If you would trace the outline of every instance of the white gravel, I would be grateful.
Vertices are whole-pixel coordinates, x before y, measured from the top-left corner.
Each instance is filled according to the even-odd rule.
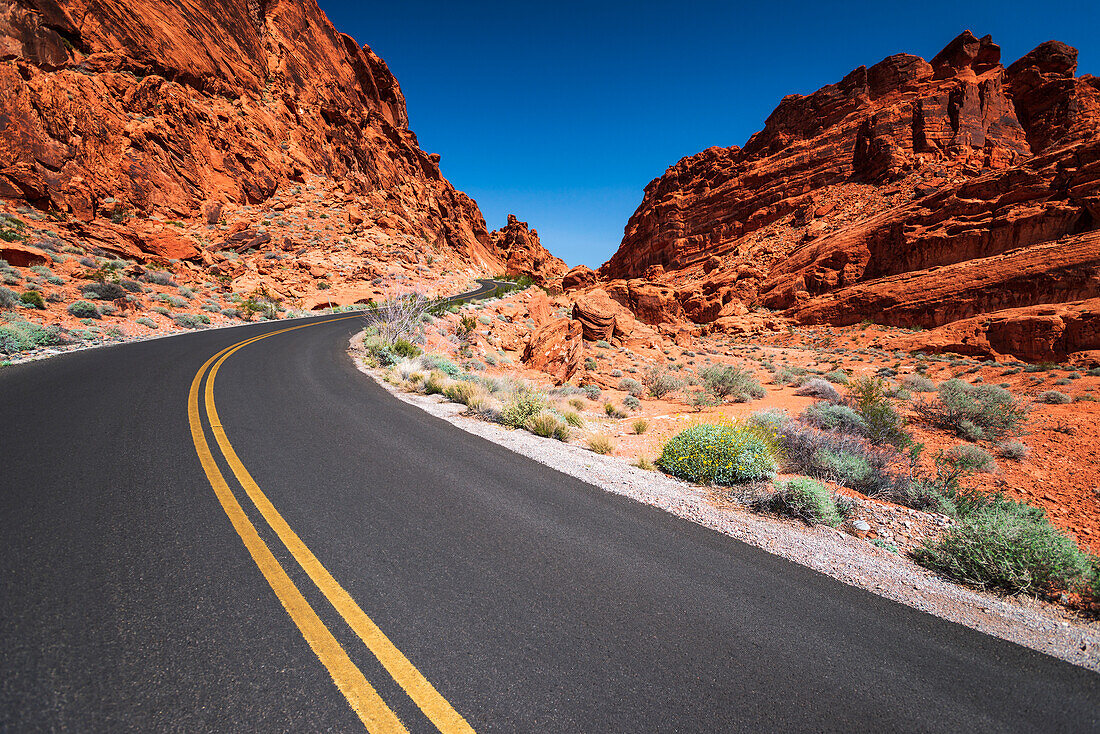
[[[396,397],[473,434],[486,438],[515,452],[602,489],[659,508],[825,574],[843,582],[937,616],[1100,672],[1100,622],[1083,620],[1062,607],[1028,597],[1004,597],[954,584],[936,576],[907,558],[838,530],[753,513],[732,502],[724,502],[716,490],[676,480],[656,471],[641,470],[620,458],[598,455],[582,447],[539,437],[522,430],[512,430],[462,414],[465,406],[436,397],[405,392],[385,382],[377,371],[367,368],[353,355],[356,365]]]

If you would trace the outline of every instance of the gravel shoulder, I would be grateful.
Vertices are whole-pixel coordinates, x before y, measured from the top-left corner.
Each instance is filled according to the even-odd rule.
[[[1087,621],[1056,605],[1027,597],[1007,597],[961,586],[938,577],[907,558],[838,530],[752,513],[730,499],[723,491],[677,480],[659,472],[639,469],[621,458],[599,455],[583,447],[539,437],[522,430],[513,430],[462,414],[466,407],[435,396],[407,393],[381,379],[380,372],[366,367],[354,353],[356,336],[349,354],[356,366],[397,398],[470,433],[488,439],[519,454],[607,491],[651,505],[867,591],[931,614],[1100,672],[1100,621]]]

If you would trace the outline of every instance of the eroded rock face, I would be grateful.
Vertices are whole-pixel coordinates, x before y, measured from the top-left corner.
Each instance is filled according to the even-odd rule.
[[[504,274],[511,276],[530,275],[541,286],[557,289],[566,270],[565,262],[554,256],[542,246],[537,231],[529,228],[527,222],[521,222],[513,215],[508,215],[506,227],[490,232],[490,241],[494,254],[504,262]]]
[[[422,152],[408,124],[403,94],[386,65],[371,49],[336,31],[313,0],[272,0],[260,3],[231,0],[218,3],[216,13],[200,1],[13,0],[0,11],[0,196],[69,214],[88,223],[118,211],[158,212],[176,217],[204,215],[216,222],[218,203],[256,204],[267,199],[279,185],[311,173],[343,182],[345,193],[359,196],[371,225],[400,229],[463,254],[471,262],[490,268],[499,266],[478,206],[441,177],[437,156]]]
[[[854,323],[867,318],[896,325],[931,327],[995,310],[1100,297],[1100,239],[1086,235],[1100,228],[1100,79],[1076,76],[1076,50],[1057,42],[1044,43],[1006,69],[992,40],[965,32],[928,62],[906,53],[892,56],[807,96],[788,95],[744,148],[712,148],[682,160],[648,185],[641,205],[628,222],[620,250],[598,271],[609,293],[651,323],[685,318],[698,323],[724,323],[748,306],[762,305],[806,322]],[[671,294],[681,309],[637,305],[642,280]]]

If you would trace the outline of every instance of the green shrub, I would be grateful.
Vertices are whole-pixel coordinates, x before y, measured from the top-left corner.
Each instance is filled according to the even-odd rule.
[[[652,397],[659,399],[671,393],[683,388],[683,382],[665,370],[655,366],[651,368],[644,373],[642,382]]]
[[[818,451],[816,458],[817,465],[825,476],[839,484],[850,487],[858,487],[865,484],[873,471],[871,464],[865,456],[841,450],[827,450],[823,449]]]
[[[1075,587],[1090,573],[1090,559],[1069,539],[1052,526],[1045,517],[1037,519],[1029,513],[1021,513],[1002,507],[991,507],[966,517],[935,540],[929,541],[915,553],[916,560],[927,567],[957,581],[979,587],[999,588],[1012,593],[1036,594]]]
[[[594,371],[598,369],[598,364],[596,360],[592,357],[586,357],[584,361],[585,370]]]
[[[618,382],[618,389],[623,391],[636,398],[640,397],[644,391],[642,384],[633,378],[625,377]]]
[[[946,459],[959,469],[965,472],[996,472],[997,466],[993,458],[989,453],[977,446],[966,444],[953,447],[946,454]]]
[[[912,440],[905,428],[905,421],[895,409],[889,396],[889,386],[882,379],[867,377],[855,379],[850,384],[847,397],[847,403],[858,412],[866,427],[866,436],[875,444],[889,444],[898,448],[904,448],[911,444]]]
[[[460,375],[462,371],[459,366],[444,356],[432,354],[425,354],[420,359],[422,366],[428,370],[438,370],[451,377],[456,377]]]
[[[500,421],[505,425],[515,428],[525,427],[526,422],[547,408],[547,398],[541,393],[528,390],[520,390],[512,395],[501,411]]]
[[[701,424],[688,428],[665,443],[656,464],[666,473],[695,482],[728,485],[773,477],[778,467],[778,447],[772,434],[754,425],[727,423],[723,424]]]
[[[169,316],[170,314],[170,310],[162,306],[152,306],[149,310],[162,315]]]
[[[742,367],[717,365],[704,368],[699,372],[706,390],[721,399],[729,398],[736,402],[746,402],[764,397],[766,391],[749,370]]]
[[[759,410],[754,412],[746,419],[748,423],[773,433],[778,433],[781,427],[787,423],[790,419],[785,410],[772,408],[774,409]]]
[[[12,354],[43,346],[48,346],[65,343],[60,327],[54,326],[42,326],[19,319],[14,319],[0,326],[0,353],[7,354]]]
[[[429,395],[442,393],[445,387],[446,375],[441,372],[433,370],[424,381],[423,386],[424,393]]]
[[[23,304],[36,309],[43,310],[46,308],[43,296],[39,291],[30,290],[25,292],[20,295],[20,300]]]
[[[580,414],[574,411],[566,411],[562,416],[564,421],[570,426],[579,428],[584,426],[584,422]]]
[[[406,358],[412,358],[420,356],[422,352],[420,348],[408,340],[403,338],[399,338],[392,344],[392,351],[398,356]]]
[[[809,478],[796,478],[783,483],[776,492],[754,503],[755,508],[802,520],[808,524],[823,524],[834,527],[840,524],[843,520],[834,497],[823,485]]]
[[[627,413],[616,406],[612,403],[608,402],[603,405],[605,414],[610,418],[615,419],[621,419],[627,417]]]
[[[787,471],[822,479],[836,479],[839,469],[846,465],[863,467],[847,457],[857,457],[869,467],[869,471],[863,472],[856,469],[846,472],[846,486],[870,496],[885,496],[891,494],[900,485],[904,484],[903,479],[890,471],[890,456],[887,452],[868,446],[865,441],[849,434],[819,430],[794,421],[788,421],[780,426],[777,433]]]
[[[462,381],[454,382],[444,388],[442,394],[450,401],[463,404],[467,404],[470,399],[477,391],[476,387],[473,383]]]
[[[524,427],[533,434],[548,438],[553,438],[560,441],[567,441],[570,434],[569,426],[550,412],[542,412],[526,420]]]
[[[849,380],[848,375],[844,372],[840,370],[834,370],[823,375],[824,379],[832,383],[848,385]]]
[[[159,285],[170,286],[174,286],[178,285],[172,280],[172,276],[171,272],[150,270],[145,273],[142,277],[146,282]]]
[[[799,416],[800,420],[815,427],[827,430],[834,430],[855,435],[866,435],[868,431],[866,424],[858,412],[849,406],[824,402],[819,402],[807,407]]]
[[[101,315],[97,307],[91,303],[86,301],[81,300],[71,303],[67,308],[68,313],[73,316],[79,318],[86,318],[99,319]]]
[[[184,313],[173,316],[174,321],[180,326],[190,329],[197,329],[202,327],[205,323],[209,323],[209,319],[204,315],[190,314]]]
[[[973,426],[981,431],[981,437],[994,442],[1020,433],[1029,410],[1026,402],[1013,396],[1009,391],[995,385],[971,385],[954,377],[939,385],[937,399],[933,401],[918,401],[914,407],[920,416],[934,425],[952,431],[965,438],[964,431],[973,436]],[[962,423],[969,420],[969,425]]]
[[[638,410],[641,404],[639,399],[633,395],[627,395],[623,400],[623,405],[632,410]]]
[[[7,309],[14,308],[19,302],[20,304],[19,295],[14,291],[5,287],[0,287],[0,308]]]
[[[137,319],[136,318],[135,322],[148,328],[157,329],[158,327],[157,323],[151,319],[147,317],[141,317]]]
[[[601,388],[597,385],[593,384],[587,384],[582,386],[582,389],[589,400],[593,401],[597,401],[601,398],[602,392]]]
[[[722,402],[719,398],[706,389],[692,393],[691,404],[696,410],[700,410],[704,408],[717,406]]]
[[[82,295],[86,298],[90,298],[96,300],[115,300],[123,298],[127,295],[127,291],[118,283],[107,281],[105,282],[94,282],[81,285],[80,290]]]
[[[644,419],[640,418],[635,420],[632,424],[632,429],[635,434],[638,435],[644,434],[648,428],[648,422]]]
[[[1053,390],[1049,390],[1038,393],[1035,401],[1046,404],[1067,404],[1072,402],[1072,398],[1068,395],[1059,391]]]

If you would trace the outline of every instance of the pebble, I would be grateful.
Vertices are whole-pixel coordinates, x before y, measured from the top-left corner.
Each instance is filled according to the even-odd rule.
[[[852,527],[856,530],[862,532],[866,532],[870,531],[871,527],[866,521],[862,520],[857,520],[852,523]]]

